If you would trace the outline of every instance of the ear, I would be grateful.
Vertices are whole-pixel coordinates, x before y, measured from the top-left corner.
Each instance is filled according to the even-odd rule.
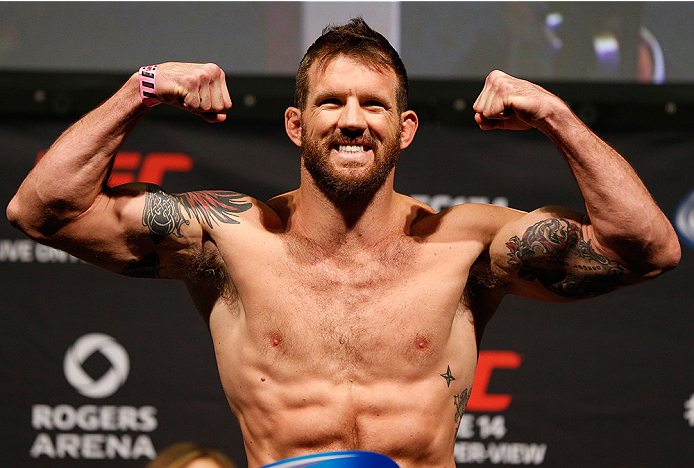
[[[285,112],[285,129],[287,134],[292,142],[299,147],[302,147],[301,140],[302,131],[301,126],[301,112],[298,108],[294,107],[289,107]]]
[[[411,110],[407,110],[401,114],[401,127],[400,148],[404,149],[408,147],[414,138],[418,127],[418,118],[415,112]]]

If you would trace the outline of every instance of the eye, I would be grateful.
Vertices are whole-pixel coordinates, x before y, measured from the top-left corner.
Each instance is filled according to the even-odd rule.
[[[339,99],[335,98],[325,98],[327,99],[323,99],[320,103],[321,106],[328,105],[337,105],[337,106],[341,105],[341,101]]]
[[[377,107],[386,108],[386,105],[379,101],[375,100],[369,100],[364,103],[364,106],[369,107]]]

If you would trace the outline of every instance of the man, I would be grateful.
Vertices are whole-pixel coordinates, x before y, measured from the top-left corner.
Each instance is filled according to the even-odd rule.
[[[473,204],[457,206],[440,213],[393,190],[394,168],[400,151],[412,142],[418,126],[417,115],[406,107],[407,77],[398,55],[385,39],[357,18],[345,26],[330,29],[308,50],[297,75],[296,103],[284,113],[288,137],[301,149],[301,187],[265,202],[232,192],[214,191],[171,194],[154,185],[130,184],[114,188],[105,187],[114,153],[147,109],[139,92],[139,76],[135,73],[117,93],[62,134],[27,177],[7,209],[9,220],[32,238],[67,251],[98,266],[127,275],[176,278],[184,281],[210,328],[224,390],[244,435],[249,467],[256,467],[289,457],[329,451],[362,450],[388,455],[402,467],[452,467],[456,432],[471,391],[482,330],[506,293],[552,301],[569,301],[591,297],[657,276],[679,263],[679,245],[673,229],[627,161],[584,126],[560,99],[539,87],[497,71],[490,74],[474,107],[480,128],[539,129],[555,143],[573,171],[585,199],[587,216],[552,205],[527,213],[501,207]],[[156,98],[217,123],[231,106],[223,72],[214,65],[164,63],[155,72]]]

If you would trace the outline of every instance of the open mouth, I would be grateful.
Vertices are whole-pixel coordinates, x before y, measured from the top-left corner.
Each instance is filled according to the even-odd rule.
[[[360,144],[339,144],[334,147],[338,152],[345,153],[363,153],[371,150],[371,147],[366,145]]]

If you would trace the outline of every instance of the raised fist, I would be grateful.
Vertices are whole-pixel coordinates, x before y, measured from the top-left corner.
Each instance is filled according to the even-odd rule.
[[[498,128],[505,129],[521,130],[540,127],[561,108],[567,108],[566,104],[556,96],[537,85],[530,82],[513,77],[503,72],[496,70],[488,75],[485,81],[484,88],[473,105],[476,121],[483,130]]]
[[[211,122],[220,122],[226,119],[226,112],[232,105],[226,82],[224,70],[212,63],[204,64],[172,62],[168,62],[159,65],[156,72],[155,85],[157,96],[162,102],[185,110],[201,116]]]

